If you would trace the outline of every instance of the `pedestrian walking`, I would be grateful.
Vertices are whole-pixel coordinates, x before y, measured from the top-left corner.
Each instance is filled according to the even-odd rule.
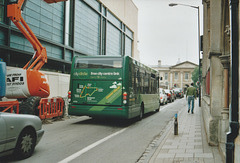
[[[190,111],[190,106],[192,103],[192,107],[191,112],[193,115],[194,111],[194,101],[196,98],[196,89],[197,88],[193,87],[193,83],[191,83],[191,86],[187,88],[186,99],[187,97],[188,105],[188,114]]]

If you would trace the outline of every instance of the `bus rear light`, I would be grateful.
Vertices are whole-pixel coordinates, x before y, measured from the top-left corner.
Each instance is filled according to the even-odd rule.
[[[117,110],[124,110],[122,108],[118,108]]]
[[[126,104],[127,102],[127,92],[124,92],[123,95],[123,103]]]
[[[124,92],[123,95],[123,99],[126,100],[127,100],[127,92]]]
[[[68,91],[68,97],[70,100],[71,96],[71,91]]]
[[[76,108],[76,106],[72,106],[72,108]]]

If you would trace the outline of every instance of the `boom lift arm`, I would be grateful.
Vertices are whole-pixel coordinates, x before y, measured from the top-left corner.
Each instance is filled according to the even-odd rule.
[[[38,39],[34,34],[25,21],[22,16],[21,13],[23,9],[26,4],[27,0],[9,0],[9,4],[7,6],[7,15],[16,26],[32,45],[35,52],[31,59],[21,70],[17,69],[12,69],[7,72],[7,76],[6,97],[9,98],[25,98],[33,96],[46,97],[50,96],[50,90],[47,78],[43,73],[39,71],[46,62],[47,64],[47,53],[46,48],[42,46],[42,45]],[[47,3],[55,3],[63,1],[68,1],[66,0],[43,0]]]
[[[44,98],[49,96],[50,92],[49,85],[46,77],[43,73],[39,71],[43,65],[47,62],[47,55],[46,48],[42,46],[40,42],[26,23],[22,17],[21,12],[26,4],[27,0],[8,0],[9,2],[7,6],[7,15],[11,20],[28,40],[32,45],[35,52],[31,60],[21,69],[10,69],[6,74],[7,79],[6,82],[6,92],[5,97],[8,98],[20,99],[22,101],[8,101],[0,102],[0,111],[4,112],[10,110],[12,114],[12,112],[24,114],[31,114],[38,115],[42,119],[63,116],[64,101],[61,97],[55,98]],[[43,0],[47,3],[55,3],[68,0]]]
[[[7,15],[16,26],[28,40],[32,45],[35,51],[35,53],[32,58],[23,68],[29,70],[33,68],[33,70],[40,70],[42,66],[46,63],[47,63],[47,55],[46,48],[42,46],[42,45],[29,27],[25,21],[22,17],[21,12],[23,9],[27,1],[28,0],[18,0],[14,2],[11,2],[7,7]],[[67,0],[44,0],[45,2],[50,3],[56,3],[58,2],[65,1]]]

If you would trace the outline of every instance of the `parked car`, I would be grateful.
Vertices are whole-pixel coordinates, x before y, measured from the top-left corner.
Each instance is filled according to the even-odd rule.
[[[6,113],[0,112],[0,157],[11,154],[13,154],[14,157],[18,159],[24,159],[29,157],[33,154],[35,147],[38,143],[42,137],[44,133],[44,131],[42,128],[42,123],[39,117],[32,115],[20,114],[16,114]]]
[[[172,91],[171,91],[168,89],[164,89],[165,92],[167,96],[168,102],[173,102],[174,101],[174,97],[173,96]]]
[[[167,104],[168,101],[167,96],[165,92],[162,88],[159,88],[159,92],[160,102],[161,105]]]
[[[175,94],[176,92],[176,97],[178,97],[183,98],[184,96],[183,90],[180,88],[174,88]]]
[[[174,98],[175,101],[177,97],[175,91],[173,90],[171,90]]]

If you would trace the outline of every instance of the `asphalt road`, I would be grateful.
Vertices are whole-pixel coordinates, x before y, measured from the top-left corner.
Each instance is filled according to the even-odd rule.
[[[186,108],[187,103],[185,99],[178,99],[171,103],[160,107],[160,112],[147,114],[142,121],[131,120],[126,122],[127,121],[108,119],[94,119],[84,116],[67,118],[62,121],[56,121],[50,124],[44,124],[43,126],[45,133],[41,141],[36,147],[34,154],[26,160],[18,161],[11,160],[11,157],[4,158],[1,162],[11,162],[34,163],[41,163],[45,162],[52,163],[62,162],[81,163],[127,163],[133,163],[137,162],[154,138],[159,135],[170,121],[172,121],[175,114],[182,109]]]

